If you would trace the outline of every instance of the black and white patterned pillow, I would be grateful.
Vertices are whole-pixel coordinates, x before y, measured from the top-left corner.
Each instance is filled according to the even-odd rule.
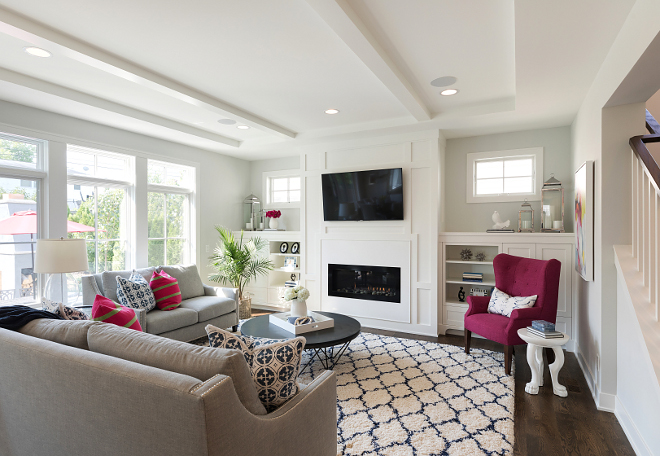
[[[209,347],[218,348],[236,349],[243,352],[253,377],[260,400],[268,412],[275,410],[298,392],[298,385],[296,381],[306,340],[302,337],[280,340],[254,338],[237,335],[208,324],[205,328],[209,337]]]
[[[85,313],[75,308],[66,306],[62,303],[60,303],[43,298],[42,301],[42,310],[44,310],[52,313],[58,315],[67,320],[89,320],[89,316]]]
[[[89,320],[89,316],[87,314],[80,310],[72,307],[66,306],[61,303],[60,302],[57,314],[67,320]]]
[[[117,295],[119,302],[122,306],[137,309],[143,309],[148,312],[156,308],[156,303],[155,298],[149,284],[142,275],[133,270],[131,276],[127,279],[118,276],[116,277],[117,285]]]

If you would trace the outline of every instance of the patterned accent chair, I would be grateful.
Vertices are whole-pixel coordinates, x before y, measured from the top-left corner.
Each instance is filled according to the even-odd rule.
[[[465,351],[468,355],[470,351],[471,332],[504,345],[505,361],[505,371],[508,376],[511,372],[511,360],[513,353],[513,345],[526,344],[517,334],[518,329],[530,326],[533,320],[544,320],[554,323],[556,322],[561,264],[558,260],[552,259],[547,261],[517,257],[506,254],[500,254],[495,257],[493,262],[495,275],[496,287],[511,296],[538,296],[535,304],[532,308],[517,309],[512,312],[510,318],[500,315],[488,313],[488,305],[490,298],[486,296],[469,296],[467,300],[469,307],[464,319]]]

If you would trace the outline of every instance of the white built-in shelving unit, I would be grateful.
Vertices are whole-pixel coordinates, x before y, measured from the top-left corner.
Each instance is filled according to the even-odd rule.
[[[267,255],[274,264],[274,268],[265,276],[260,276],[245,289],[252,295],[252,307],[260,309],[279,310],[288,309],[289,305],[284,300],[285,282],[291,280],[293,274],[296,280],[302,284],[301,270],[302,252],[303,246],[301,241],[302,237],[300,231],[245,231],[244,237],[259,237],[268,240],[268,246],[263,255]],[[294,243],[299,243],[299,250],[297,254],[290,253]],[[286,259],[292,259],[296,262],[296,266],[285,265]],[[282,243],[287,243],[287,252],[283,254],[280,250]],[[241,235],[238,231],[235,235]]]

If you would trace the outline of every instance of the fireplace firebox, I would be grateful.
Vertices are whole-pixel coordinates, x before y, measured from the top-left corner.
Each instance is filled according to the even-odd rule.
[[[400,293],[401,269],[396,267],[391,267],[360,265],[350,265],[328,264],[328,295],[354,299],[373,300],[400,303],[401,299]]]

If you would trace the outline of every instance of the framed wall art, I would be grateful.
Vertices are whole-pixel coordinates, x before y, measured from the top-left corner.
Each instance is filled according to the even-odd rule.
[[[594,161],[587,161],[581,165],[575,173],[574,229],[575,235],[575,268],[579,275],[586,281],[593,281],[594,267]]]

